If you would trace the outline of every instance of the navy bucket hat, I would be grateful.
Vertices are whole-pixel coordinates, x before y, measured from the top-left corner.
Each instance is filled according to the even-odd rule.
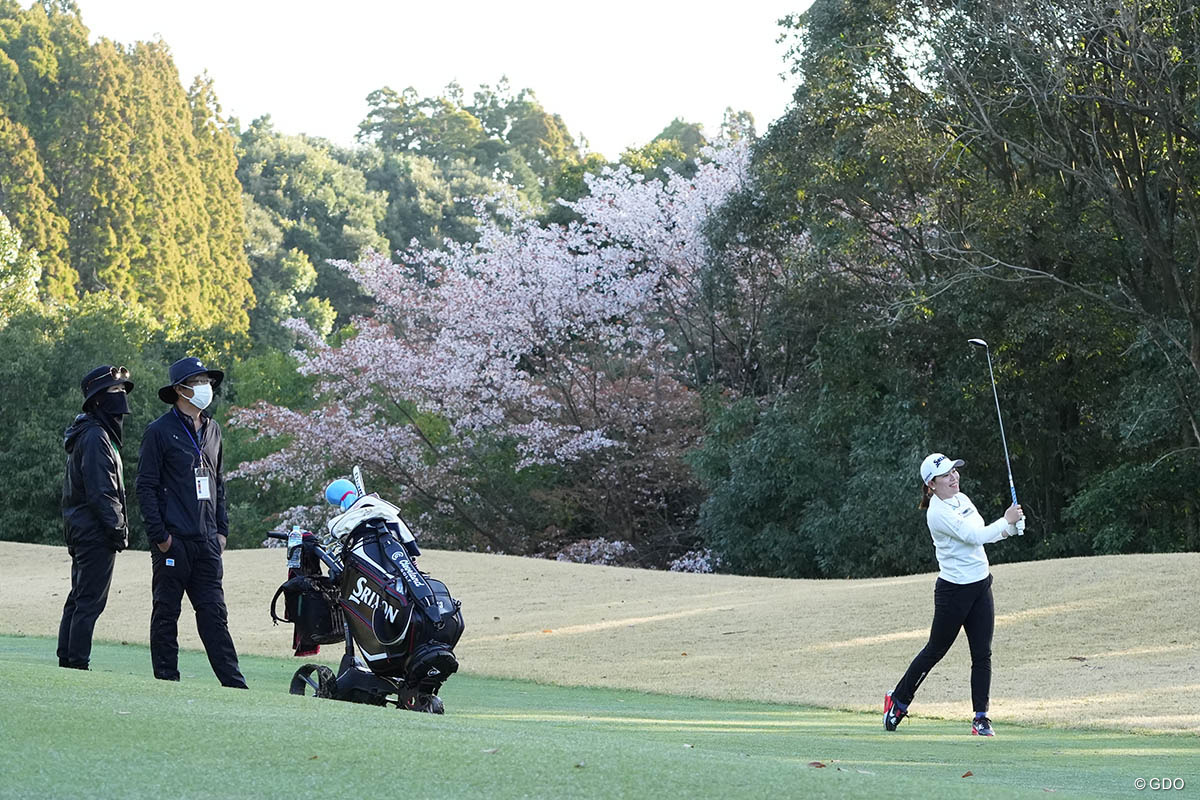
[[[123,366],[117,367],[109,365],[102,365],[88,372],[81,380],[80,387],[84,397],[83,405],[85,409],[90,400],[98,394],[118,385],[123,386],[127,394],[133,391],[134,385],[129,378],[130,374],[128,369]]]
[[[170,365],[168,373],[170,383],[158,389],[158,396],[165,403],[172,405],[176,402],[177,396],[173,388],[190,378],[198,374],[207,374],[212,381],[214,391],[218,388],[224,377],[224,371],[206,368],[199,359],[194,357],[185,357]]]

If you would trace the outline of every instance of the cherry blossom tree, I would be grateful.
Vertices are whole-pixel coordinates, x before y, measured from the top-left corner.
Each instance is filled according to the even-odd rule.
[[[299,355],[301,372],[317,377],[321,408],[307,413],[264,404],[236,411],[233,422],[284,442],[282,449],[235,472],[263,484],[280,479],[314,486],[357,463],[398,501],[420,510],[415,526],[438,544],[553,555],[573,540],[601,538],[622,545],[607,549],[653,564],[684,552],[698,491],[682,457],[701,433],[699,362],[711,360],[714,341],[740,338],[736,333],[713,334],[727,324],[704,310],[703,273],[713,258],[704,230],[710,216],[730,195],[746,185],[747,146],[738,142],[710,150],[694,177],[651,181],[623,166],[588,178],[589,194],[567,205],[580,219],[568,225],[541,225],[512,198],[503,199],[479,227],[476,244],[445,243],[439,250],[414,247],[395,260],[378,254],[337,264],[375,300],[373,316],[355,320],[356,335],[334,347],[293,320],[308,345]],[[293,509],[298,519],[315,509]]]

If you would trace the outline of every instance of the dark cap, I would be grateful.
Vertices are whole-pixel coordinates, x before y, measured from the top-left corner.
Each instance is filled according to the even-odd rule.
[[[194,357],[185,357],[170,365],[168,375],[170,383],[158,389],[158,396],[165,403],[173,405],[176,401],[177,397],[173,387],[198,374],[207,374],[212,381],[214,390],[219,386],[223,379],[224,375],[223,371],[206,368],[200,360]]]
[[[81,380],[80,387],[84,397],[84,407],[96,395],[106,391],[113,386],[123,386],[126,393],[132,392],[134,385],[129,379],[129,372],[127,368],[108,365],[102,365],[88,372]]]

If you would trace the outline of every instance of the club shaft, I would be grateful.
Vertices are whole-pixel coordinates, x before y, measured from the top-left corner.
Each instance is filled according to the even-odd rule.
[[[1017,505],[1017,496],[1014,483],[1002,416],[990,353],[990,348],[986,348],[985,352],[987,356],[989,371],[995,402],[1005,460],[1007,473],[1012,501],[1013,505]]]

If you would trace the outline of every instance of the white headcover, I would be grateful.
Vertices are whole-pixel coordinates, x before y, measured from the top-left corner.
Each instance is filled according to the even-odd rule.
[[[398,508],[380,498],[374,493],[361,496],[348,510],[330,520],[327,524],[330,534],[338,538],[345,536],[360,524],[371,519],[381,519],[388,523],[393,523],[399,527],[401,542],[415,541],[415,538],[400,516]]]

